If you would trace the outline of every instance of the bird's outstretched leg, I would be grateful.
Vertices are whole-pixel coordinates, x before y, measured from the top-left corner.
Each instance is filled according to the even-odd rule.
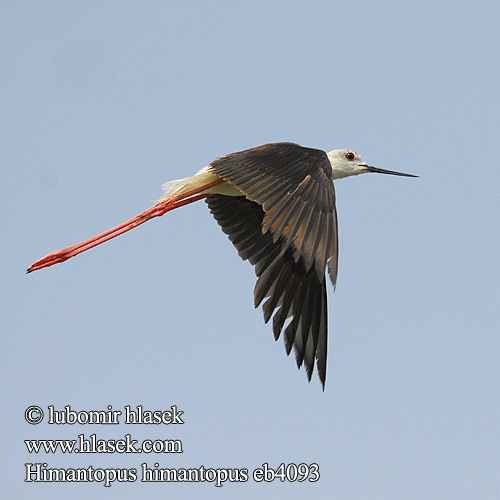
[[[70,247],[55,251],[38,260],[27,269],[27,273],[29,273],[64,261],[120,235],[142,224],[155,217],[159,217],[172,210],[207,197],[209,194],[203,192],[218,184],[225,182],[221,177],[214,181],[181,194],[172,196],[161,200],[150,208],[129,220],[96,236]]]

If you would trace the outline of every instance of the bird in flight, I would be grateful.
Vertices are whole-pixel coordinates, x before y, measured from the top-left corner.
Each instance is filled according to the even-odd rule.
[[[338,149],[327,152],[285,142],[264,145],[228,155],[214,161],[191,177],[169,182],[163,186],[165,193],[154,206],[131,219],[99,235],[67,248],[53,252],[39,260],[27,269],[29,273],[64,261],[174,209],[204,198],[213,216],[236,248],[241,258],[254,265],[257,278],[254,294],[255,308],[265,301],[262,308],[266,324],[272,318],[273,332],[276,340],[283,334],[287,355],[294,349],[298,368],[304,365],[310,382],[315,364],[324,390],[326,378],[327,332],[326,269],[334,288],[337,280],[338,256],[338,231],[333,180],[371,172],[411,177],[415,175],[381,169],[366,164],[358,153],[349,149]]]

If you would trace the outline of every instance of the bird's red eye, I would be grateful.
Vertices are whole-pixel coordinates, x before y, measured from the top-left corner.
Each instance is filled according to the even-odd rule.
[[[347,160],[353,160],[354,158],[354,153],[352,152],[347,152],[345,156]]]

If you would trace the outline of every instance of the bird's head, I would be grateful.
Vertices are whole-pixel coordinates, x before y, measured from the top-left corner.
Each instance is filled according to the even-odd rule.
[[[350,149],[336,149],[327,153],[327,155],[331,164],[333,175],[333,179],[338,179],[371,172],[411,177],[419,177],[414,175],[393,171],[386,170],[371,166],[365,163],[360,154]]]

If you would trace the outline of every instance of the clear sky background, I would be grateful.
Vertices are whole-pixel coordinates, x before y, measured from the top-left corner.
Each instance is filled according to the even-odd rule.
[[[1,244],[2,490],[8,498],[371,499],[498,499],[500,494],[499,311],[500,246],[499,45],[498,2],[344,2],[2,1],[0,18],[1,60]],[[325,150],[352,146],[372,165],[421,175],[419,179],[367,175],[336,182],[340,243],[339,279],[336,292],[329,291],[329,354],[326,392],[315,375],[309,383],[253,305],[254,270],[233,248],[202,202],[171,213],[62,265],[25,276],[25,268],[46,253],[81,241],[142,211],[160,196],[163,181],[188,176],[223,154],[282,139]],[[319,463],[321,478],[317,483],[231,483],[217,489],[212,483],[160,484],[36,484],[23,482],[26,462],[45,462],[50,467],[140,468],[142,462],[166,468],[255,468],[264,464]],[[141,405],[150,410],[177,408],[185,412],[183,426],[62,426],[25,423],[24,410],[31,404],[89,410]],[[24,439],[71,439],[82,433],[112,440],[130,433],[134,439],[182,439],[184,454],[29,455]]]

